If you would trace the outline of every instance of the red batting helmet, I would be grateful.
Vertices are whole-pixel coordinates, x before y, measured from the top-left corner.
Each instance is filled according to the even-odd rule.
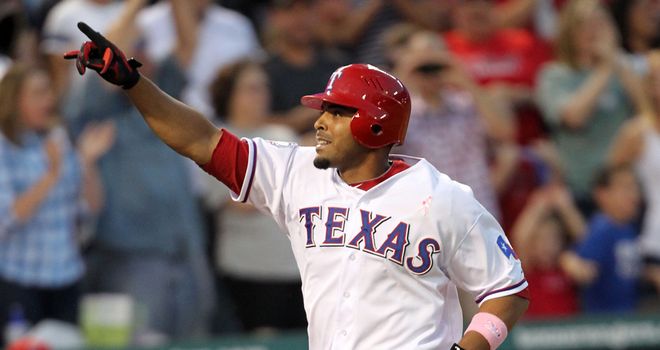
[[[321,110],[323,102],[330,103],[357,109],[357,113],[353,116],[350,126],[353,137],[363,146],[374,149],[393,144],[401,145],[404,141],[410,115],[411,103],[409,94],[402,82],[395,77],[374,66],[366,64],[353,64],[341,67],[334,72],[328,82],[325,92],[312,95],[302,96],[301,103],[305,106]]]

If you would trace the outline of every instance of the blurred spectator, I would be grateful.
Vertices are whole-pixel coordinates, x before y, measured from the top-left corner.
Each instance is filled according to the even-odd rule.
[[[465,66],[468,72],[495,97],[508,105],[510,109],[516,112],[517,138],[520,144],[526,145],[544,135],[543,126],[534,105],[533,92],[537,71],[550,57],[550,52],[544,43],[536,39],[527,30],[498,28],[497,15],[493,2],[489,0],[472,0],[470,1],[459,1],[455,9],[454,17],[455,29],[446,33],[444,37],[449,49],[454,53]]]
[[[42,51],[48,56],[55,92],[61,97],[71,90],[74,94],[83,86],[83,79],[75,78],[78,74],[75,68],[62,59],[63,53],[72,50],[77,50],[83,42],[89,39],[77,29],[76,23],[82,21],[104,33],[108,27],[119,15],[123,6],[123,1],[105,0],[63,0],[52,8],[46,18],[43,30],[43,39],[41,45]],[[64,114],[77,113],[73,110],[64,112]]]
[[[627,312],[634,311],[638,300],[637,287],[640,257],[636,239],[637,233],[632,223],[638,214],[640,202],[640,195],[637,182],[631,169],[627,167],[606,167],[597,173],[593,192],[598,211],[590,220],[585,238],[575,246],[575,251],[566,252],[562,257],[562,265],[571,276],[583,286],[582,301],[583,310],[587,312]]]
[[[598,0],[573,0],[567,4],[562,12],[557,41],[557,60],[543,68],[539,78],[538,100],[544,116],[551,129],[552,138],[556,143],[564,166],[567,183],[576,197],[580,210],[588,217],[593,207],[589,190],[594,171],[604,163],[606,153],[615,134],[625,119],[648,107],[638,78],[621,58],[616,35],[611,19]]]
[[[300,277],[286,233],[281,230],[271,217],[260,212],[250,205],[231,201],[229,195],[237,195],[218,183],[214,178],[209,177],[211,184],[207,196],[209,204],[215,208],[219,224],[217,243],[217,266],[234,299],[240,319],[245,330],[282,329],[303,328],[307,325],[303,306]],[[250,61],[240,61],[219,71],[211,87],[211,92],[214,108],[224,127],[236,134],[248,137],[261,137],[269,140],[294,141],[298,138],[293,131],[284,127],[266,123],[270,114],[270,96],[267,76],[261,65]]]
[[[370,18],[365,24],[358,38],[357,44],[354,48],[355,61],[380,66],[386,64],[383,44],[381,40],[385,32],[392,26],[401,22],[407,22],[426,29],[434,31],[446,30],[450,25],[449,16],[454,5],[454,1],[438,0],[351,0],[354,8],[350,11],[371,8]]]
[[[263,29],[263,24],[269,3],[274,0],[252,0],[248,1],[242,0],[217,0],[214,2],[221,4],[222,6],[239,12],[246,16],[251,21],[256,33],[261,33]]]
[[[4,76],[7,70],[11,67],[12,61],[9,57],[3,56],[1,53],[0,56],[0,79]]]
[[[487,141],[509,142],[513,139],[514,129],[511,116],[507,109],[500,106],[485,93],[450,55],[439,37],[433,32],[420,31],[410,37],[406,50],[402,54],[397,70],[410,89],[413,103],[406,141],[401,148],[402,153],[423,157],[440,170],[454,179],[471,187],[477,199],[497,218],[500,212],[497,203],[496,196],[491,179],[487,156]]]
[[[396,71],[401,68],[395,65],[403,61],[408,50],[408,45],[411,37],[422,30],[422,28],[411,23],[405,22],[401,22],[393,26],[383,33],[381,40],[383,44],[385,59],[386,63],[384,65],[385,69],[393,72],[398,75],[406,74],[405,73]],[[401,76],[401,80],[406,77]]]
[[[495,9],[497,26],[501,28],[518,28],[531,27],[535,11],[538,5],[548,1],[542,0],[541,1],[535,0],[497,0]]]
[[[526,147],[533,145],[545,136],[545,127],[539,112],[532,98],[537,70],[549,57],[549,51],[544,43],[525,30],[519,29],[501,28],[495,2],[490,0],[457,1],[453,14],[455,28],[443,35],[448,47],[471,75],[493,99],[506,108],[514,115],[515,137],[516,144]],[[522,149],[513,144],[494,146],[495,172],[496,178],[493,182],[497,189],[501,211],[500,221],[505,230],[509,230],[515,219],[524,206],[527,198],[537,186],[542,185],[543,175],[539,173],[541,161],[532,146]]]
[[[496,21],[499,27],[506,28],[523,28],[528,30],[538,38],[545,41],[551,41],[556,37],[557,21],[560,10],[566,2],[566,0],[496,0]]]
[[[344,58],[320,48],[313,34],[314,19],[310,0],[282,0],[274,1],[270,10],[268,19],[267,40],[267,46],[271,52],[271,56],[265,66],[269,77],[273,108],[273,112],[277,114],[273,121],[289,126],[299,133],[313,131],[313,124],[318,115],[318,111],[300,106],[300,98],[310,91],[321,91],[325,88],[326,78],[332,74],[336,68],[346,63]]]
[[[325,48],[338,48],[342,50],[342,53],[349,55],[354,47],[358,44],[359,40],[367,27],[379,11],[383,5],[383,0],[377,0],[364,1],[356,5],[350,0],[337,0],[333,1],[313,0],[312,13],[314,14],[315,24],[313,27],[314,34]]]
[[[348,54],[354,53],[356,57],[350,57],[358,61],[378,65],[383,65],[383,49],[381,40],[384,33],[397,23],[405,22],[430,30],[446,30],[449,26],[449,15],[453,6],[452,1],[432,0],[397,1],[369,0],[344,0],[330,1],[314,0],[314,12],[316,20],[315,31],[323,44],[332,47],[339,46],[346,49]]]
[[[71,144],[54,114],[56,101],[49,76],[43,69],[27,65],[17,64],[11,67],[0,83],[0,293],[0,329],[4,329],[11,305],[20,306],[29,322],[34,324],[46,317],[76,323],[81,279],[84,272],[77,236],[81,220],[99,211],[103,203],[102,190],[95,163],[112,145],[115,130],[111,124],[95,125],[83,130],[76,148]]]
[[[611,164],[615,166],[629,165],[634,167],[642,186],[643,192],[647,207],[644,214],[642,232],[640,238],[640,245],[646,266],[646,275],[660,294],[660,182],[658,182],[660,174],[660,58],[653,55],[650,66],[651,68],[648,81],[648,88],[652,103],[652,113],[638,116],[628,121],[622,128],[612,148],[610,155]]]
[[[0,34],[0,57],[8,57],[12,56],[14,47],[18,36],[22,26],[22,17],[21,8],[18,1],[6,1],[0,4]]]
[[[633,69],[640,74],[646,74],[648,71],[648,63],[645,55],[652,49],[660,47],[660,7],[655,0],[613,0],[610,5],[611,14],[617,27],[623,49],[629,56]]]
[[[29,24],[25,8],[19,0],[8,0],[0,3],[0,78],[13,60],[25,64],[38,65],[40,60],[38,46],[37,31],[32,28]]]
[[[204,251],[203,226],[199,207],[191,187],[190,174],[183,159],[165,145],[154,135],[125,95],[118,89],[109,86],[96,77],[85,82],[84,95],[78,96],[81,112],[69,119],[70,129],[77,131],[90,122],[101,120],[114,120],[118,130],[116,144],[99,165],[106,191],[107,205],[100,215],[95,236],[89,251],[89,263],[88,286],[91,292],[109,292],[124,293],[133,297],[146,313],[144,323],[136,331],[136,343],[142,344],[152,332],[175,339],[184,339],[203,335],[207,332],[215,297],[212,277]],[[107,36],[120,45],[128,56],[136,56],[145,64],[141,69],[142,74],[153,77],[163,90],[174,96],[179,96],[185,81],[185,71],[175,53],[154,65],[142,52],[136,51],[139,31],[134,20],[145,0],[129,0],[125,10],[111,26]],[[183,40],[187,35],[180,35],[177,40]]]
[[[530,196],[538,189],[557,179],[561,171],[561,161],[552,142],[540,139],[528,146],[521,146],[509,143],[494,146],[492,150],[493,154],[492,167],[492,182],[499,196],[499,201],[502,212],[500,223],[508,233],[517,219],[517,218],[525,207]],[[509,232],[509,239],[515,238]]]
[[[210,0],[189,0],[179,5],[174,1],[168,0],[160,2],[141,11],[137,19],[148,57],[155,62],[159,62],[175,52],[185,69],[185,88],[181,95],[184,102],[201,112],[209,118],[213,115],[208,89],[213,77],[209,72],[214,72],[226,64],[247,56],[254,56],[260,54],[260,48],[253,28],[249,20],[238,12],[224,8]],[[174,23],[178,20],[187,20],[181,16],[192,18],[189,22],[191,31],[186,40],[177,40],[179,27]]]
[[[534,301],[526,312],[526,316],[531,318],[569,316],[578,312],[578,298],[576,284],[560,267],[559,258],[569,243],[581,240],[585,233],[585,224],[584,220],[574,204],[567,188],[556,182],[537,190],[530,198],[527,205],[518,218],[512,230],[514,247],[522,262],[526,278],[530,284],[530,299]]]

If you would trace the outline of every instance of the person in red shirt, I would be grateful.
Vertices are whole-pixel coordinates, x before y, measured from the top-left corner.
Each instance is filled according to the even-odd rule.
[[[550,58],[550,48],[540,40],[534,37],[528,30],[499,28],[493,2],[489,0],[461,0],[456,7],[454,19],[455,29],[444,33],[445,41],[450,50],[461,59],[471,73],[481,84],[488,85],[497,83],[508,85],[513,97],[517,97],[522,100],[530,95],[524,93],[533,85],[538,68]]]
[[[455,29],[445,33],[443,37],[448,48],[458,59],[477,82],[489,92],[494,99],[503,103],[515,114],[516,133],[515,144],[506,147],[533,146],[538,140],[546,138],[546,132],[541,116],[533,101],[533,93],[537,71],[551,56],[551,51],[549,46],[526,30],[500,27],[495,1],[487,0],[459,0],[455,8],[454,21]],[[542,176],[535,171],[534,160],[541,157],[518,157],[511,172],[512,176],[498,188],[502,224],[505,230],[509,230],[532,190],[542,184]],[[505,147],[495,144],[495,164]],[[517,154],[535,153],[535,147],[529,147],[530,152],[524,151]]]
[[[560,258],[567,245],[567,241],[576,241],[583,237],[586,231],[586,226],[583,218],[573,202],[570,194],[565,186],[554,182],[534,192],[525,208],[520,215],[513,228],[514,246],[521,260],[530,284],[530,298],[535,301],[531,303],[525,317],[532,318],[541,318],[567,316],[575,314],[578,310],[578,301],[576,283],[560,266]]]

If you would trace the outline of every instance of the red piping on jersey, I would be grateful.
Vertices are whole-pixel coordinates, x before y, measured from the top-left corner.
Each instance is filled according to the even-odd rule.
[[[512,290],[519,287],[528,281],[525,280],[527,279],[523,279],[523,280],[516,284],[515,285],[491,291],[478,298],[475,300],[477,304],[484,300],[487,297],[494,294],[507,291]]]
[[[214,150],[210,161],[203,165],[199,165],[202,169],[219,180],[235,193],[240,194],[247,170],[249,154],[249,147],[246,141],[242,141],[237,137],[225,129],[222,129],[222,135]],[[252,173],[254,176],[254,168]]]
[[[372,188],[388,179],[393,176],[409,168],[410,165],[401,160],[396,159],[392,163],[392,164],[386,172],[380,176],[374,179],[371,179],[351,184],[350,186],[366,191]]]

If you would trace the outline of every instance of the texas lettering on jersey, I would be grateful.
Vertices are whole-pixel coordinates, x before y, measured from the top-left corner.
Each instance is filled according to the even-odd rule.
[[[359,250],[386,259],[404,267],[414,274],[422,275],[430,271],[433,265],[433,255],[440,251],[440,244],[434,238],[424,238],[418,243],[415,256],[409,256],[406,251],[410,243],[409,238],[410,224],[400,221],[391,231],[378,232],[378,226],[392,218],[361,209],[358,214],[361,221],[361,229],[357,232],[345,232],[345,225],[349,218],[350,212],[349,208],[329,207],[325,209],[321,206],[303,208],[299,210],[300,223],[304,225],[306,232],[306,248],[319,247],[346,247]],[[378,246],[374,243],[376,234],[386,237],[382,244]],[[322,225],[315,224],[322,221],[322,217],[326,218]],[[317,237],[323,238],[317,244]]]

